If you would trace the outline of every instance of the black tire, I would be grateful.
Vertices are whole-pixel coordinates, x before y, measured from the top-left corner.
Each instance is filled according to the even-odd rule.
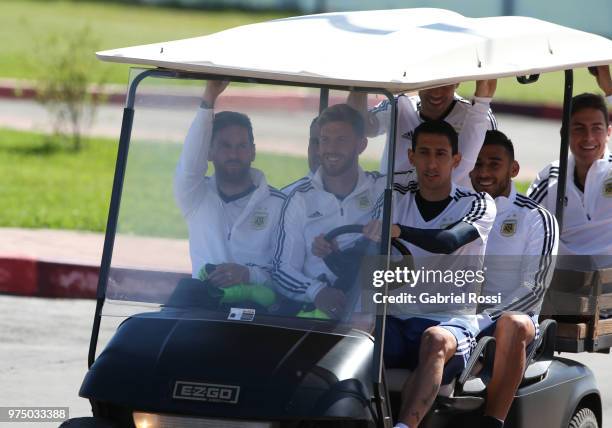
[[[568,428],[599,428],[598,420],[594,412],[590,408],[581,408],[576,411],[570,420]]]
[[[116,426],[111,422],[107,420],[99,418],[91,417],[83,417],[79,418],[75,418],[64,421],[58,428],[115,428]]]

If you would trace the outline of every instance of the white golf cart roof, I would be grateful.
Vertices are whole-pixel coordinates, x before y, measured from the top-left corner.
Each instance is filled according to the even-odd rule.
[[[207,36],[98,52],[98,58],[105,61],[160,67],[177,70],[322,85],[354,86],[386,89],[396,93],[470,80],[522,75],[612,63],[612,41],[599,36],[528,17],[468,18],[448,10],[426,8],[319,14],[282,19],[238,27]]]

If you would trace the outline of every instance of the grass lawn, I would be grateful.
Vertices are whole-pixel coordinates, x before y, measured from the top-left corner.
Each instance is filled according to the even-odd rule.
[[[0,226],[7,227],[47,228],[103,231],[105,227],[112,183],[116,145],[111,142],[96,140],[89,141],[83,150],[77,154],[63,150],[45,148],[46,137],[41,134],[4,130],[0,131],[0,169],[1,173],[0,198],[2,205],[0,212]]]
[[[541,75],[538,81],[532,84],[523,85],[518,83],[514,77],[501,79],[499,80],[495,98],[497,100],[534,103],[545,103],[555,105],[562,105],[563,100],[564,78],[564,72],[555,72]],[[584,92],[592,92],[599,93],[601,92],[593,78],[586,69],[578,69],[574,71],[574,88],[573,93],[578,94]],[[465,83],[460,86],[459,91],[462,95],[469,98],[473,95],[475,86],[474,83]]]
[[[66,34],[88,25],[100,44],[100,50],[204,35],[232,27],[282,17],[286,15],[270,13],[188,10],[125,5],[114,3],[92,3],[84,1],[72,2],[50,0],[44,1],[20,0],[2,0],[0,19],[0,40],[11,40],[0,51],[0,77],[29,78],[33,76],[31,61],[37,45],[46,41],[49,34]],[[560,104],[562,100],[563,74],[559,72],[546,74],[534,85],[519,85],[514,78],[500,81],[496,98],[501,100],[537,102]],[[111,83],[126,84],[128,75],[128,65],[100,63],[92,70],[93,76],[106,73]],[[598,89],[586,70],[578,70],[575,74],[575,92],[592,91]],[[473,86],[465,83],[460,89],[461,93],[469,96],[473,95]]]
[[[119,232],[166,237],[188,237],[186,225],[175,203],[173,192],[173,174],[180,155],[180,146],[175,144],[161,143],[147,143],[137,142],[131,146],[123,191],[122,204],[119,220]],[[291,156],[263,152],[259,151],[253,166],[265,172],[268,183],[277,188],[281,188],[307,174],[307,162],[305,157]],[[379,163],[372,161],[366,161],[361,165],[368,170],[374,170]],[[211,164],[209,174],[215,172]]]
[[[117,141],[106,139],[92,139],[86,142],[82,151],[75,153],[62,148],[58,144],[47,146],[45,136],[41,134],[0,129],[0,198],[2,205],[0,212],[0,227],[46,228],[105,231],[117,150]],[[180,146],[175,144],[134,142],[130,149],[118,229],[124,233],[170,237],[187,236],[184,222],[174,202],[172,183],[173,172],[180,153]],[[307,169],[306,158],[259,152],[254,166],[265,171],[270,184],[281,187],[303,176]],[[367,162],[363,166],[368,169],[376,169],[377,162]]]
[[[32,59],[31,54],[36,51],[37,44],[44,43],[50,34],[67,34],[88,25],[93,34],[100,42],[99,50],[199,36],[238,26],[287,16],[283,14],[228,11],[210,11],[173,9],[99,2],[95,3],[83,1],[73,2],[47,0],[43,1],[21,0],[1,0],[0,17],[0,40],[11,41],[5,44],[0,52],[0,77],[23,78],[32,78],[33,72],[28,66]],[[94,73],[107,73],[111,83],[126,83],[128,66],[117,64],[107,64],[100,62]]]
[[[46,228],[101,231],[105,229],[112,184],[117,146],[116,141],[105,139],[92,139],[85,144],[83,150],[77,153],[53,146],[49,150],[45,144],[47,138],[41,134],[0,129],[0,168],[2,172],[0,190],[2,205],[0,212],[0,227]],[[187,233],[184,222],[174,202],[172,187],[172,175],[181,150],[179,145],[164,143],[157,144],[136,142],[130,149],[118,229],[123,233],[168,237],[186,237]],[[266,171],[268,182],[277,187],[281,187],[303,176],[306,171],[306,158],[259,152],[254,166]],[[363,164],[364,169],[375,170],[378,163],[370,161]],[[528,183],[522,182],[516,184],[522,193],[526,190]]]
[[[173,174],[180,155],[181,145],[166,143],[137,143],[131,145],[123,193],[121,211],[119,221],[119,230],[124,233],[131,233],[167,237],[187,237],[186,225],[175,203],[173,192]],[[253,166],[266,172],[266,178],[271,185],[280,188],[304,176],[307,172],[306,158],[259,152]],[[210,174],[214,171],[211,164]]]

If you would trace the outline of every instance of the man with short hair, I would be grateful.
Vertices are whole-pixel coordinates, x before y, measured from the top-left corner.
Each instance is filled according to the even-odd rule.
[[[487,296],[501,296],[501,302],[485,309],[480,325],[482,336],[495,336],[496,346],[493,374],[487,388],[487,400],[484,414],[481,424],[481,428],[502,428],[526,367],[526,354],[538,335],[538,316],[545,292],[551,279],[558,245],[558,229],[556,221],[549,211],[517,192],[512,180],[519,172],[520,167],[514,156],[513,144],[502,131],[488,131],[474,169],[470,174],[475,191],[485,192],[495,199],[497,213],[493,227],[489,235],[486,250],[486,280],[483,294]]]
[[[461,156],[458,152],[458,136],[453,127],[445,121],[425,121],[416,127],[408,155],[414,168],[401,182],[396,183],[391,236],[405,241],[415,261],[415,266],[423,260],[428,265],[434,260],[434,266],[426,266],[428,270],[439,269],[440,264],[455,271],[469,267],[476,270],[482,267],[487,239],[495,217],[495,205],[491,197],[485,193],[476,193],[456,185],[452,182],[452,171],[460,164]],[[475,338],[479,330],[475,304],[467,308],[448,306],[446,311],[416,313],[414,305],[395,305],[390,305],[385,336],[384,356],[386,368],[400,367],[414,370],[404,385],[402,395],[403,402],[396,427],[416,428],[432,405],[441,385],[449,383],[464,369],[476,342]],[[380,221],[369,223],[364,234],[375,241],[380,238]],[[446,259],[434,257],[441,254],[454,256]]]
[[[423,122],[434,120],[443,120],[451,124],[459,136],[459,152],[463,158],[453,172],[453,182],[467,187],[471,186],[468,176],[475,162],[487,129],[497,129],[497,122],[489,106],[496,89],[497,80],[477,81],[473,102],[460,97],[455,92],[459,85],[455,84],[420,90],[418,96],[400,95],[396,98],[398,110],[397,117],[395,164],[394,172],[408,171],[412,165],[407,154],[412,142],[414,129]],[[371,110],[367,110],[365,94],[351,93],[348,102],[362,112],[366,118],[366,133],[369,138],[388,132],[391,121],[391,106],[389,100],[384,100]],[[381,163],[380,171],[386,174],[389,146],[387,141]]]
[[[595,262],[599,265],[609,266],[612,251],[612,155],[608,147],[608,143],[612,133],[606,101],[599,95],[585,93],[573,97],[569,127],[570,149],[567,174],[563,222],[559,250],[559,256],[589,255],[597,256]],[[528,195],[550,211],[555,212],[559,169],[559,161],[555,161],[542,170],[529,188]],[[597,70],[597,83],[606,95],[608,103],[612,103],[612,81],[609,66],[599,66]],[[571,263],[567,258],[560,258],[560,262]]]
[[[351,245],[356,239],[355,235],[338,237],[338,242],[329,243],[322,238],[324,234],[340,226],[352,224],[364,224],[380,215],[382,208],[382,196],[386,181],[385,177],[377,173],[364,172],[358,164],[359,156],[365,149],[367,145],[362,117],[357,111],[345,104],[339,104],[327,108],[320,115],[317,121],[319,128],[318,154],[321,164],[313,176],[295,187],[289,195],[282,211],[273,265],[273,278],[277,282],[279,292],[295,301],[313,305],[329,317],[338,318],[347,305],[347,295],[333,285],[338,278],[326,265],[323,258],[336,248]]]
[[[203,269],[209,263],[217,266],[207,279],[213,286],[226,287],[243,283],[264,283],[270,278],[264,267],[270,264],[276,227],[285,195],[267,184],[264,174],[251,166],[256,154],[252,127],[249,118],[242,113],[226,111],[214,114],[213,108],[217,97],[227,88],[228,82],[209,81],[204,92],[202,104],[188,132],[175,175],[174,189],[177,202],[188,224],[193,277],[205,276]],[[206,176],[209,159],[213,164],[216,172],[211,176]]]

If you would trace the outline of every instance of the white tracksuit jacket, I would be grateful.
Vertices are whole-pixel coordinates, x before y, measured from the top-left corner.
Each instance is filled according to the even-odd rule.
[[[215,176],[205,176],[208,166],[208,155],[212,134],[213,110],[200,108],[188,132],[180,159],[176,169],[174,187],[176,200],[188,225],[193,277],[207,263],[217,264],[227,262],[239,263],[250,268],[250,282],[264,283],[269,277],[263,267],[270,265],[275,236],[282,205],[286,197],[279,191],[268,185],[262,172],[252,168],[250,173],[256,188],[252,193],[245,209],[232,226],[228,224],[222,201],[218,193]]]
[[[300,184],[293,188],[286,201],[282,211],[273,264],[273,278],[277,284],[280,292],[291,299],[308,303],[313,302],[317,294],[326,284],[316,278],[324,273],[330,282],[336,281],[336,277],[327,267],[321,258],[312,254],[311,248],[315,237],[326,233],[339,226],[354,224],[364,225],[374,218],[381,218],[383,203],[383,193],[386,183],[386,177],[378,173],[359,171],[358,183],[353,191],[342,200],[324,189],[321,176],[320,168],[311,179],[306,179]],[[340,248],[346,247],[357,239],[360,235],[345,235],[338,238]]]
[[[500,196],[495,199],[497,213],[493,227],[489,235],[486,250],[485,264],[487,268],[484,294],[493,296],[500,292],[503,302],[485,311],[494,321],[506,311],[517,311],[531,315],[539,314],[545,292],[552,278],[559,240],[558,226],[555,218],[550,212],[531,199],[517,193],[513,183],[509,197]]]
[[[607,148],[603,157],[593,163],[588,172],[583,193],[575,186],[574,179],[575,160],[572,154],[569,155],[563,223],[559,246],[559,256],[565,256],[582,255],[601,256],[609,262],[612,254],[612,155]],[[555,161],[542,170],[538,175],[528,190],[528,195],[551,212],[555,213],[557,188],[559,171],[559,162]]]

